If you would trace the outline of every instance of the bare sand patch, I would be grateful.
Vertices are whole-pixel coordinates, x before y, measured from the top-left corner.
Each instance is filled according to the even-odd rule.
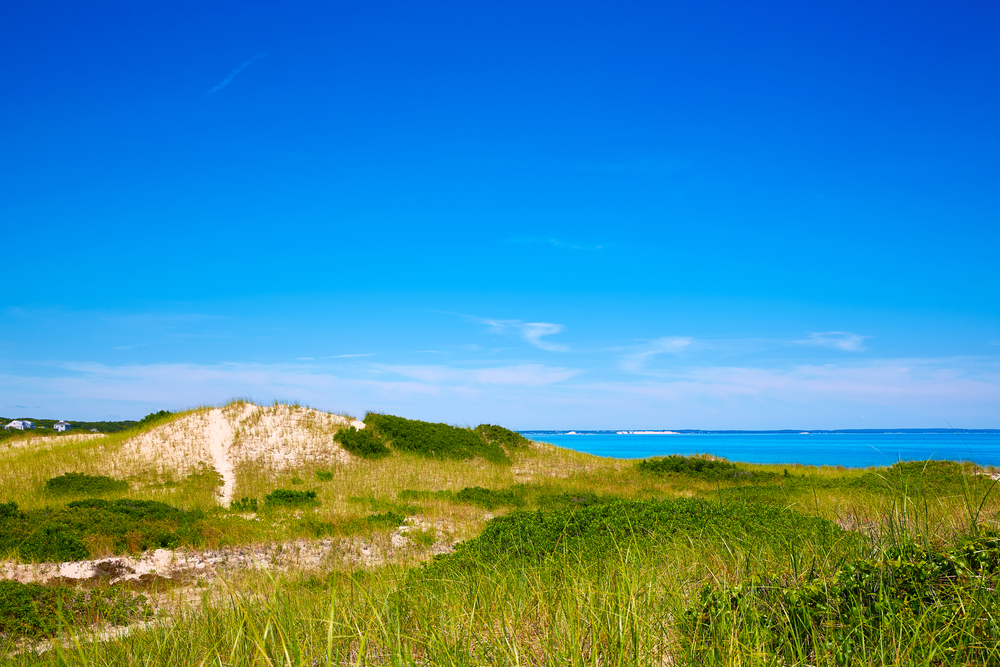
[[[351,458],[333,439],[334,433],[347,426],[364,427],[363,422],[305,407],[285,405],[261,406],[243,402],[236,402],[222,408],[200,410],[150,430],[123,443],[118,459],[111,468],[127,470],[149,469],[159,476],[188,475],[205,465],[213,467],[221,476],[223,484],[219,492],[219,502],[226,507],[231,502],[236,481],[235,466],[243,462],[255,462],[277,471],[306,464],[347,464]]]

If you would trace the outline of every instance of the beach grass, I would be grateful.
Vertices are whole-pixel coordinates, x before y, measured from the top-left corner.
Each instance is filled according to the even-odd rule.
[[[692,460],[653,471],[635,461],[602,458],[536,443],[507,449],[508,461],[435,458],[400,451],[381,459],[352,458],[349,465],[317,462],[280,470],[251,461],[237,466],[235,497],[248,503],[228,510],[217,505],[211,472],[170,482],[130,470],[128,490],[109,491],[102,499],[156,500],[205,515],[192,525],[196,549],[334,538],[383,547],[384,558],[371,562],[334,558],[314,567],[226,571],[196,587],[168,590],[156,614],[121,636],[67,619],[52,643],[31,644],[7,635],[4,664],[162,665],[959,665],[1000,663],[999,504],[995,480],[975,465],[935,462],[866,469],[729,463],[705,467]],[[45,481],[67,472],[102,475],[123,437],[115,435],[93,440],[51,443],[0,452],[0,500],[32,510],[65,502],[45,494]],[[265,500],[279,489],[308,504],[271,507]],[[412,524],[403,548],[388,548],[402,520]]]

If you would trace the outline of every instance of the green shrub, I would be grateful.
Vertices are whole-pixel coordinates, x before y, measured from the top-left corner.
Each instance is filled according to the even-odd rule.
[[[915,650],[907,659],[907,664],[988,664],[1000,637],[1000,620],[995,616],[997,586],[1000,582],[1000,540],[995,534],[965,540],[953,548],[932,548],[910,543],[891,548],[874,558],[857,556],[845,562],[829,580],[810,578],[785,587],[776,581],[756,578],[732,587],[704,586],[697,601],[687,607],[680,622],[685,652],[692,656],[713,650],[719,636],[733,637],[730,646],[741,647],[740,637],[755,638],[748,651],[765,651],[776,655],[808,649],[811,664],[825,664],[823,650],[838,664],[869,663],[861,657],[888,637]],[[931,656],[919,657],[923,645],[930,646]]]
[[[259,504],[256,498],[243,497],[230,503],[230,509],[240,512],[257,512]]]
[[[382,458],[391,454],[391,450],[386,446],[384,441],[373,428],[357,429],[353,426],[338,430],[333,439],[341,444],[347,451],[360,457],[373,459]]]
[[[366,430],[372,426],[388,440],[394,449],[413,453],[423,456],[442,459],[465,459],[479,457],[495,463],[509,463],[506,453],[498,444],[487,442],[478,434],[470,429],[454,427],[446,424],[426,422],[370,412],[365,417]]]
[[[521,510],[490,520],[480,535],[458,545],[453,553],[437,559],[442,566],[449,564],[471,565],[487,563],[495,564],[508,559],[536,561],[558,552],[588,553],[594,556],[613,552],[621,545],[636,541],[649,543],[685,535],[695,535],[701,540],[718,538],[733,539],[765,533],[798,539],[815,539],[826,543],[843,534],[842,530],[830,521],[805,516],[783,508],[738,502],[721,503],[695,499],[678,499],[662,501],[634,501],[616,500],[569,509],[527,511]]]
[[[87,592],[64,586],[45,586],[38,584],[24,584],[13,581],[0,581],[0,634],[10,639],[47,637],[55,634],[61,623],[79,626],[86,625],[125,625],[135,620],[152,616],[152,611],[144,596],[121,588],[100,589]]]
[[[637,463],[637,468],[640,472],[657,475],[676,474],[715,481],[734,480],[761,480],[775,477],[775,473],[755,473],[743,470],[734,464],[723,460],[716,460],[699,457],[691,457],[676,455],[670,455],[665,457],[656,457],[643,460]]]
[[[500,426],[489,424],[481,424],[475,428],[475,432],[488,444],[497,444],[510,449],[523,449],[530,446],[531,441],[515,431],[510,430]]]
[[[47,480],[45,484],[45,491],[53,495],[77,495],[100,494],[126,491],[129,486],[128,482],[105,476],[96,476],[72,472],[68,472],[61,475]]]
[[[269,507],[277,507],[316,506],[321,503],[317,500],[317,492],[312,490],[301,491],[282,489],[278,489],[265,496],[265,504]]]
[[[165,410],[160,410],[160,411],[149,414],[140,420],[138,424],[140,427],[152,425],[164,421],[174,414]]]
[[[521,504],[520,492],[522,485],[508,489],[498,490],[489,489],[477,486],[464,488],[454,495],[457,501],[482,507],[486,509],[494,509],[504,506],[513,506]]]
[[[488,509],[493,509],[503,506],[518,506],[523,504],[524,485],[519,484],[506,489],[497,490],[480,487],[467,487],[457,492],[448,490],[432,491],[422,491],[405,489],[399,492],[397,496],[398,500],[438,500],[476,505]]]
[[[16,505],[8,502],[0,516],[0,551],[13,553],[23,560],[56,561],[82,560],[92,556],[85,540],[93,536],[109,537],[114,553],[139,552],[153,548],[173,548],[186,544],[198,545],[201,539],[197,524],[205,518],[201,511],[184,511],[159,502],[124,499],[113,501],[98,499],[88,499],[71,502],[59,509],[47,508],[25,512],[16,509]]]

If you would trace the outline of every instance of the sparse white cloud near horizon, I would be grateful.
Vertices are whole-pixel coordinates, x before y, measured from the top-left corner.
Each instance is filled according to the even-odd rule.
[[[362,414],[369,408],[451,423],[497,422],[516,428],[619,428],[636,426],[690,428],[818,428],[940,426],[945,420],[962,427],[991,427],[1000,417],[1000,359],[961,357],[858,360],[849,363],[776,366],[684,364],[638,382],[605,369],[559,367],[536,362],[509,364],[367,364],[349,370],[314,364],[260,364],[256,363],[112,365],[88,362],[64,363],[36,374],[0,375],[0,399],[11,404],[42,405],[46,411],[74,418],[106,418],[110,414],[141,416],[157,408],[181,409],[200,404],[218,404],[240,395],[263,401],[292,399],[324,409]],[[685,338],[655,340],[663,354],[686,348]]]
[[[830,331],[828,332],[807,332],[808,338],[794,342],[805,345],[814,345],[851,352],[862,351],[866,350],[864,342],[869,337],[850,332],[836,331]]]
[[[622,356],[621,367],[626,370],[636,373],[641,373],[645,371],[648,362],[657,355],[665,353],[677,353],[691,346],[694,339],[689,337],[670,336],[661,338],[651,341],[638,350]]]

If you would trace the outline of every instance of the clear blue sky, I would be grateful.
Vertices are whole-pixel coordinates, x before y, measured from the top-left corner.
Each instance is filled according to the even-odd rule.
[[[66,3],[15,0],[0,8],[0,216],[4,245],[0,314],[0,415],[80,419],[129,418],[241,396],[288,399],[355,414],[371,409],[454,423],[496,422],[519,428],[747,428],[1000,427],[1000,9],[995,3],[745,2],[268,3],[136,2]]]

